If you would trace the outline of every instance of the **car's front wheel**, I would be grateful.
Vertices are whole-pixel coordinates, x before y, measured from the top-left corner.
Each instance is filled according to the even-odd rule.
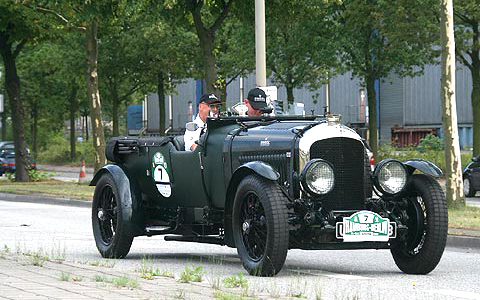
[[[134,238],[127,234],[125,229],[125,225],[122,219],[122,207],[117,185],[111,174],[105,172],[97,182],[92,205],[92,222],[93,232],[97,248],[101,255],[106,258],[124,258],[128,253]]]
[[[233,234],[238,253],[246,270],[252,275],[261,276],[274,276],[281,270],[284,264],[288,250],[289,238],[287,205],[286,199],[277,183],[255,174],[244,177],[237,190],[234,202],[233,213]]]
[[[391,250],[396,265],[404,272],[410,274],[426,274],[434,270],[441,258],[446,244],[448,228],[448,214],[445,196],[442,189],[436,180],[429,176],[421,174],[414,174],[408,186],[409,194],[406,198],[406,208],[404,213],[408,229],[406,235],[397,237],[392,243]]]
[[[464,189],[464,193],[466,197],[474,197],[476,192],[473,188],[471,181],[472,180],[468,177],[465,177],[463,180]]]

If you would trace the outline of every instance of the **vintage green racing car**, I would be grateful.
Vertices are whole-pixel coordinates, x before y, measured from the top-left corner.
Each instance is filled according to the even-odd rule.
[[[98,250],[103,257],[120,258],[127,256],[135,236],[165,235],[164,240],[218,244],[236,248],[245,269],[252,275],[273,276],[282,269],[289,249],[321,250],[326,249],[390,249],[396,264],[403,272],[411,274],[425,274],[431,272],[438,264],[444,251],[447,237],[448,217],[445,196],[435,177],[441,176],[441,170],[432,163],[422,160],[399,161],[392,159],[382,160],[372,171],[365,143],[355,131],[340,124],[338,116],[330,115],[323,117],[271,116],[251,118],[231,116],[207,119],[207,133],[202,135],[194,152],[184,151],[182,136],[170,137],[123,137],[109,140],[106,150],[107,158],[114,163],[105,166],[96,173],[90,185],[96,185],[92,207],[93,232]]]

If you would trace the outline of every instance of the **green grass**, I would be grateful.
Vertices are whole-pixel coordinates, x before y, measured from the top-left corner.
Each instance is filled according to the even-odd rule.
[[[230,288],[240,287],[243,288],[248,288],[248,282],[246,278],[244,278],[242,273],[238,274],[240,275],[228,277],[224,279],[224,283],[225,287]]]
[[[476,230],[480,230],[480,208],[478,207],[464,206],[466,207],[457,207],[449,208],[448,212],[449,218],[449,227],[452,228],[467,229]]]
[[[185,271],[181,273],[180,277],[179,282],[185,283],[194,282],[200,282],[202,281],[203,271],[201,266],[197,267],[196,267],[192,265],[192,269],[191,269],[187,266],[186,268],[185,266]]]
[[[119,277],[115,278],[112,280],[112,284],[117,287],[122,287],[135,288],[139,287],[139,284],[137,280],[135,279],[123,276],[124,277]]]
[[[102,275],[97,275],[99,274],[95,275],[94,280],[96,282],[109,282],[109,281],[106,276]]]
[[[50,197],[61,198],[66,198],[91,201],[92,200],[95,187],[74,183],[52,180],[37,182],[11,182],[3,179],[0,183],[0,188],[1,192],[25,195],[33,195]]]
[[[61,273],[59,279],[61,281],[69,281],[70,279],[70,274],[62,272]]]

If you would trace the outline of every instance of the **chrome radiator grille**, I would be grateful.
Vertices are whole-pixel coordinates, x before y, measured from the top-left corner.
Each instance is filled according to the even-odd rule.
[[[365,153],[363,144],[357,140],[346,138],[330,138],[332,139],[321,140],[313,143],[310,149],[310,159],[320,158],[330,162],[333,166],[335,174],[335,185],[333,191],[328,194],[325,198],[322,198],[324,207],[330,210],[365,209]]]

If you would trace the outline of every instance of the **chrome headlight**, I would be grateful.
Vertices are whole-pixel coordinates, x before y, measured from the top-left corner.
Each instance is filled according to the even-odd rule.
[[[390,194],[390,195],[398,193],[403,190],[406,184],[407,180],[407,171],[405,167],[400,161],[394,160],[388,159],[390,160],[385,160],[379,163],[375,169],[374,174],[374,182],[376,187],[383,193]]]
[[[323,195],[329,192],[333,189],[334,185],[334,173],[333,168],[330,163],[324,160],[320,159],[313,159],[308,162],[302,171],[301,178],[301,182],[304,189],[310,193],[319,195]]]

